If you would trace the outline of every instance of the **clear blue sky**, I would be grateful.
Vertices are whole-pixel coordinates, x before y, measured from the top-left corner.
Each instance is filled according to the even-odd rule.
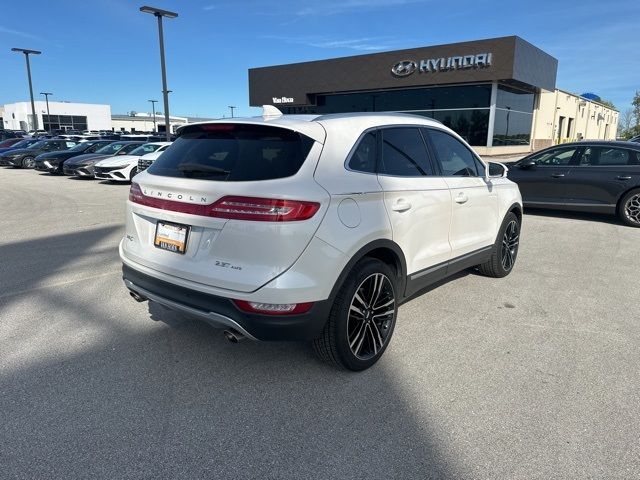
[[[27,2],[3,1],[0,29],[0,104],[29,99],[23,56],[9,51],[11,47],[29,48],[44,51],[31,62],[35,93],[51,91],[54,99],[111,104],[113,113],[149,110],[148,98],[162,100],[156,19],[137,10],[145,3],[180,13],[178,18],[165,21],[167,65],[172,114],[215,117],[230,113],[227,105],[237,105],[236,115],[253,115],[257,110],[248,107],[247,69],[254,67],[510,35],[518,35],[559,59],[557,87],[577,93],[594,92],[611,101],[621,110],[629,107],[635,91],[640,89],[640,0],[622,0],[567,2],[540,0],[536,2],[471,0],[291,0],[269,1],[247,0],[228,1],[204,0],[31,0]]]

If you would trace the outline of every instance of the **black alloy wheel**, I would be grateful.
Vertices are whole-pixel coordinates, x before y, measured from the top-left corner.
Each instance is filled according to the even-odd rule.
[[[31,169],[35,167],[35,158],[31,156],[27,156],[22,159],[22,160],[21,164],[22,168],[26,168]]]
[[[485,275],[496,278],[501,278],[507,276],[513,269],[517,258],[519,246],[521,226],[520,220],[512,211],[506,215],[504,219],[496,240],[493,246],[489,260],[482,264],[477,266],[479,272]]]
[[[357,263],[339,288],[328,319],[321,335],[313,341],[314,349],[321,359],[340,368],[355,371],[359,371],[369,368],[379,360],[388,346],[392,336],[398,311],[399,301],[397,296],[396,275],[392,267],[375,258],[364,258]]]
[[[635,189],[626,194],[622,200],[620,205],[620,215],[621,219],[626,225],[634,227],[640,227],[640,189]]]
[[[510,271],[514,266],[518,251],[520,230],[517,220],[511,220],[508,224],[503,235],[502,241],[501,258],[502,266],[505,271]]]

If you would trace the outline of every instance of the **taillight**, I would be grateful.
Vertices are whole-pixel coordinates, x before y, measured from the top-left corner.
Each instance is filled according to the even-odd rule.
[[[289,200],[232,196],[227,196],[212,204],[209,216],[221,218],[244,220],[281,222],[305,220],[310,218],[318,211],[320,204],[315,202],[295,201]]]
[[[243,312],[270,315],[285,315],[300,314],[308,312],[313,305],[313,302],[288,304],[274,304],[237,300],[232,300]]]
[[[219,218],[253,221],[282,222],[308,220],[320,209],[320,204],[316,202],[251,197],[227,196],[209,205],[199,205],[152,197],[144,195],[138,183],[132,182],[129,195],[129,200],[138,204],[155,208],[189,214]]]

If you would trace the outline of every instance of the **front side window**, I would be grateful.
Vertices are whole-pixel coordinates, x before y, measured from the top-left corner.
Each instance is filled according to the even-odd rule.
[[[118,151],[122,149],[125,144],[123,143],[115,142],[102,147],[95,152],[99,154],[111,155],[115,155]]]
[[[369,132],[362,137],[351,157],[348,164],[349,169],[356,171],[368,173],[376,173],[376,136],[375,132]]]
[[[128,155],[130,154],[139,147],[140,147],[140,143],[135,143],[133,144],[126,144],[115,154],[118,155]]]
[[[433,171],[422,136],[418,128],[390,128],[381,131],[382,137],[382,144],[381,161],[379,169],[380,174],[411,177],[433,175]]]
[[[598,147],[586,147],[580,156],[579,166],[623,166],[636,164],[636,157],[635,153],[628,150],[620,148]]]
[[[545,166],[564,166],[569,164],[573,157],[577,149],[575,146],[570,148],[564,148],[554,149],[540,153],[529,158],[528,161],[534,161],[536,165]]]
[[[443,176],[478,176],[477,161],[474,154],[460,141],[448,133],[434,129],[426,129],[428,133],[441,166]]]

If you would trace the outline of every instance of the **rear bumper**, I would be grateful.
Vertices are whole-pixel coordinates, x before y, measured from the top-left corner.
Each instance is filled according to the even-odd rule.
[[[332,302],[328,300],[315,302],[310,311],[300,315],[259,315],[245,313],[238,309],[231,299],[205,293],[166,282],[140,272],[123,264],[123,279],[128,289],[167,307],[201,319],[217,328],[233,328],[249,338],[267,341],[302,341],[314,339],[320,335],[329,315]]]

